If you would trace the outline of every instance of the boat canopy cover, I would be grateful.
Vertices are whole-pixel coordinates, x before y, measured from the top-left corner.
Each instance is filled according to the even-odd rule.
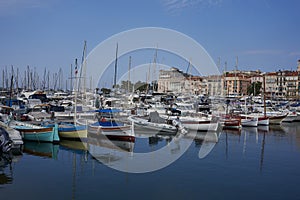
[[[152,112],[149,114],[149,122],[156,123],[165,123],[165,119],[164,119],[161,117],[160,117],[158,112],[156,111]]]

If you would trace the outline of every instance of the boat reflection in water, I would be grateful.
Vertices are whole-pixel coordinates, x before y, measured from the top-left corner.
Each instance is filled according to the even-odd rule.
[[[87,143],[85,141],[75,140],[70,140],[65,139],[61,140],[59,144],[60,144],[60,148],[68,150],[72,150],[77,152],[80,153],[87,151]]]
[[[19,161],[19,160],[22,156],[21,154],[15,155],[14,156],[11,152],[9,153],[0,153],[0,187],[1,189],[1,185],[12,184],[13,180],[13,163],[15,163]]]
[[[126,140],[109,139],[104,135],[98,134],[100,135],[90,134],[88,133],[87,143],[86,147],[90,154],[96,159],[104,164],[110,165],[112,161],[113,162],[124,159],[130,156],[133,151],[134,145],[134,141]]]
[[[187,138],[193,139],[196,147],[200,148],[199,151],[198,155],[199,159],[205,158],[212,150],[217,143],[218,143],[220,135],[221,135],[221,131],[213,132],[210,131],[206,132],[199,131],[197,132],[190,132],[184,137]]]
[[[88,137],[87,147],[89,152],[94,158],[110,167],[123,171],[134,173],[139,173],[157,170],[167,166],[181,157],[194,141],[202,141],[198,156],[201,159],[208,155],[219,140],[220,132],[199,132],[191,130],[187,133],[178,132],[175,134],[153,131],[147,131],[141,132],[135,130],[136,141],[140,143],[144,143],[148,140],[148,146],[141,146],[139,144],[137,149],[135,149],[135,143],[131,141],[110,140],[105,137]]]
[[[58,152],[59,148],[59,146],[60,145],[46,142],[41,142],[25,141],[24,144],[23,148],[23,152],[32,155],[46,158],[50,158],[57,159]]]

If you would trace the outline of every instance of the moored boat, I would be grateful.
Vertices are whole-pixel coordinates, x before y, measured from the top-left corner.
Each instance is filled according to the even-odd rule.
[[[234,118],[232,119],[224,119],[221,123],[223,127],[223,129],[240,129],[241,127],[241,119]]]
[[[133,121],[134,126],[139,128],[142,129],[151,130],[161,132],[176,133],[178,129],[174,126],[170,124],[164,123],[162,123],[152,122],[148,120],[141,117],[135,116],[129,116],[128,118],[132,123]]]
[[[278,125],[281,124],[281,123],[283,120],[287,115],[288,114],[284,114],[280,115],[276,115],[268,116],[269,118],[269,123],[272,124]]]
[[[109,139],[115,139],[127,141],[135,141],[134,133],[133,133],[131,124],[130,126],[122,122],[117,122],[115,118],[113,117],[113,113],[121,112],[119,110],[113,109],[101,109],[95,111],[99,113],[98,120],[94,120],[80,119],[77,120],[77,124],[82,125],[87,125],[87,127],[88,137],[92,137],[105,136]]]
[[[87,138],[87,126],[85,125],[76,125],[68,123],[63,123],[58,126],[58,131],[59,137],[69,139],[83,139]]]
[[[10,124],[11,127],[19,131],[21,135],[24,140],[36,141],[43,142],[59,142],[58,127],[57,123],[54,127],[46,127],[34,125],[22,122],[15,121],[11,121]]]
[[[241,121],[241,125],[243,126],[252,127],[257,127],[258,125],[258,118],[245,118],[243,119],[242,117]]]
[[[286,117],[281,121],[284,122],[290,123],[297,120],[298,117],[296,112],[289,112]]]
[[[200,131],[217,131],[218,127],[219,127],[219,123],[216,121],[211,120],[207,118],[201,118],[203,119],[197,118],[190,118],[182,117],[181,119],[180,117],[180,121],[183,126],[188,129]]]
[[[269,117],[267,116],[258,116],[258,125],[267,126],[269,125]]]
[[[220,122],[223,129],[240,129],[241,127],[241,118],[236,116],[228,115],[223,115],[221,118]]]

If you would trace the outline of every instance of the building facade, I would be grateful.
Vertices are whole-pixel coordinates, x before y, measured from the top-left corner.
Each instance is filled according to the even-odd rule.
[[[206,92],[207,90],[206,95],[211,96],[223,96],[223,80],[223,76],[219,75],[213,75],[205,77],[206,81],[206,87],[205,85],[206,89],[207,87]]]
[[[248,75],[240,71],[235,71],[231,72],[226,72],[224,75],[223,86],[224,84],[224,95],[235,96],[242,96],[247,94],[247,90],[251,83],[251,77]]]
[[[169,70],[160,70],[158,82],[157,92],[165,93],[170,92],[180,94],[188,94],[199,95],[206,91],[205,87],[203,83],[203,77],[190,75],[176,68],[172,68]]]
[[[247,95],[249,86],[253,83],[261,82],[262,84],[261,92],[265,91],[266,97],[272,99],[278,98],[299,99],[300,89],[300,59],[298,62],[297,71],[288,71],[288,70],[272,72],[262,73],[259,71],[241,71],[237,70],[226,72],[222,75],[214,75],[202,77],[190,75],[181,71],[176,68],[172,68],[169,70],[160,70],[157,92],[165,93],[170,92],[184,94],[204,95],[213,96],[242,96]],[[264,80],[266,84],[263,84]]]

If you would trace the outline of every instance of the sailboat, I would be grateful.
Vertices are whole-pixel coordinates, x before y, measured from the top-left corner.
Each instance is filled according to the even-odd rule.
[[[74,90],[75,95],[74,99],[75,103],[74,111],[74,124],[68,123],[61,123],[59,126],[58,130],[60,137],[68,139],[83,139],[87,138],[87,127],[85,124],[81,125],[78,125],[77,122],[77,92],[78,87],[77,82],[78,78],[77,76],[78,72],[77,63],[77,59],[75,59],[75,86],[76,86]],[[85,42],[84,51],[86,50],[86,44]],[[82,65],[85,62],[85,61],[83,61]],[[85,52],[82,54],[85,55]],[[84,67],[86,66],[81,65]],[[83,58],[84,60],[85,60],[85,58]]]

